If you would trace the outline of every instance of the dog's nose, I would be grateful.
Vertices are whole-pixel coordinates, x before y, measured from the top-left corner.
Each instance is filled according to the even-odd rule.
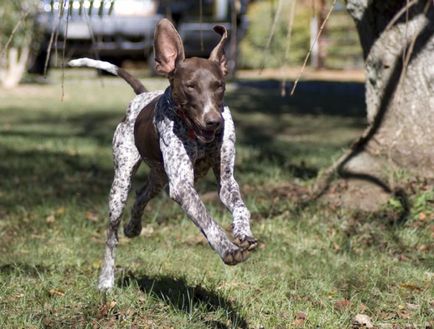
[[[217,129],[220,125],[222,121],[222,118],[220,114],[216,113],[211,113],[207,115],[205,119],[206,128],[211,130],[212,129]]]

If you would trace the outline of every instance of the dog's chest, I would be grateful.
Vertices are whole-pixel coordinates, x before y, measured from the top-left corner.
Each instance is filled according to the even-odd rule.
[[[217,139],[213,143],[207,144],[202,144],[198,143],[197,148],[195,153],[196,157],[194,161],[194,168],[195,178],[198,179],[206,175],[210,168],[213,164],[217,163],[219,155],[220,145],[221,147],[220,137],[216,135]]]
[[[198,142],[197,140],[195,141],[196,145],[196,159],[199,160],[215,157],[219,152],[221,145],[222,136],[222,132],[217,132],[215,138],[213,142],[205,144],[203,143]]]
[[[217,134],[216,138],[213,142],[206,144],[201,143],[196,139],[188,136],[188,132],[182,135],[185,139],[183,141],[181,148],[185,150],[188,155],[190,161],[194,168],[195,177],[198,178],[204,176],[212,165],[214,163],[218,162],[219,155],[220,153],[222,134]]]

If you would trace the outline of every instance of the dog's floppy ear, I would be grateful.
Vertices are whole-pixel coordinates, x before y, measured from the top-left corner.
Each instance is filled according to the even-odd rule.
[[[173,72],[178,62],[185,60],[184,47],[181,38],[172,23],[167,19],[162,19],[156,26],[154,34],[154,44],[155,66],[157,72],[161,74],[167,75]]]
[[[217,62],[219,64],[222,71],[225,76],[228,72],[227,61],[224,50],[225,45],[228,38],[228,33],[225,27],[220,25],[216,25],[215,27],[214,25],[214,31],[221,35],[221,39],[217,45],[212,51],[210,55],[209,60]]]

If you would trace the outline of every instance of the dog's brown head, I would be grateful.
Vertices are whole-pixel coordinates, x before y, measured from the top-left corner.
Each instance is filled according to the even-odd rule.
[[[208,59],[198,58],[185,58],[183,43],[177,31],[169,20],[163,18],[156,27],[154,38],[154,48],[156,67],[157,72],[168,77],[171,86],[173,99],[176,105],[183,114],[187,122],[194,130],[199,141],[208,143],[214,140],[215,133],[222,124],[223,99],[225,88],[224,76],[228,73],[226,58],[224,52],[224,47],[228,37],[226,29],[222,26],[215,26],[214,31],[221,35],[220,41],[212,51]]]

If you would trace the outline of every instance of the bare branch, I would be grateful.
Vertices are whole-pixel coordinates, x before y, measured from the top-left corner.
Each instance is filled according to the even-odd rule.
[[[25,20],[29,14],[29,12],[25,12],[16,24],[13,29],[5,45],[0,54],[0,60],[2,60],[6,54],[8,48],[20,26]]]
[[[56,44],[57,42],[57,33],[60,26],[61,18],[63,11],[59,9],[59,13],[57,22],[57,26],[56,27],[55,20],[53,20],[53,24],[49,42],[47,49],[47,53],[44,66],[44,76],[46,79],[47,74],[47,70],[51,53],[51,51],[54,39],[56,33]],[[61,0],[60,7],[63,7],[63,1],[65,0]],[[51,6],[53,12],[53,10],[54,6],[52,1]]]
[[[296,0],[292,0],[289,16],[288,22],[287,41],[284,58],[284,67],[286,68],[288,64],[289,54],[291,43],[291,39],[294,20],[296,4]],[[286,95],[286,84],[287,80],[285,76],[282,80],[281,85],[281,97],[287,96]]]
[[[401,17],[403,14],[408,13],[409,8],[410,8],[418,2],[418,0],[413,0],[409,2],[407,1],[406,5],[398,12],[388,24],[385,29],[385,31],[389,30]]]
[[[70,15],[72,15],[71,8],[72,10],[72,1],[70,1],[70,5],[69,9],[71,9],[67,11],[66,18],[66,23],[64,37],[63,43],[62,62],[62,72],[61,87],[62,91],[61,100],[63,103],[64,95],[64,80],[65,76],[64,72],[65,68],[65,55],[67,39],[68,32],[69,20]]]
[[[260,66],[260,72],[261,70],[261,73],[265,66],[266,57],[270,47],[272,39],[274,35],[276,28],[282,9],[283,4],[283,0],[279,0],[278,5],[278,7],[275,14],[269,36],[268,37],[266,45],[264,50],[264,54],[261,65]]]
[[[293,87],[290,93],[291,97],[294,94],[297,84],[303,73],[310,55],[320,36],[330,16],[334,9],[337,0],[334,0],[327,15],[322,24],[316,36],[314,41],[311,46],[305,58],[304,62],[297,78],[294,83]]]

